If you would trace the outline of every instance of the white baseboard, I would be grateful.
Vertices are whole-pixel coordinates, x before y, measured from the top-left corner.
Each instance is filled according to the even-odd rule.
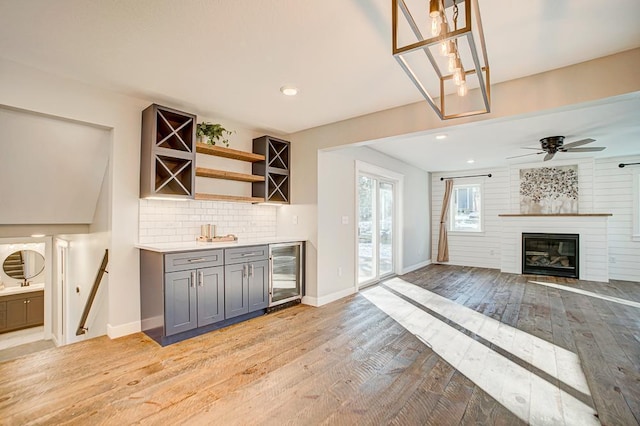
[[[60,343],[54,333],[53,335],[52,333],[51,338],[51,339],[55,346],[57,347],[61,346],[61,343]]]
[[[346,289],[332,293],[328,295],[317,298],[316,297],[304,296],[302,299],[302,303],[313,306],[318,307],[332,302],[340,299],[346,297],[355,293],[355,288],[348,288]]]
[[[107,324],[107,334],[110,339],[113,339],[131,334],[136,333],[141,331],[141,326],[140,321],[134,321],[129,323],[113,326],[111,324]]]
[[[403,275],[421,268],[429,265],[433,263],[430,259],[423,262],[418,263],[402,269],[402,274]]]

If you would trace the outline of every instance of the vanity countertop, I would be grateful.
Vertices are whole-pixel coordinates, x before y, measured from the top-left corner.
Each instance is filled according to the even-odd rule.
[[[188,242],[161,243],[153,244],[136,244],[135,247],[140,249],[162,253],[181,252],[222,248],[240,247],[249,246],[304,241],[304,239],[288,237],[268,237],[270,238],[248,239],[241,239],[231,242],[200,242],[196,241]]]
[[[0,292],[0,296],[4,296],[31,292],[40,291],[44,290],[44,283],[35,283],[28,286],[22,287],[19,285],[10,286],[3,288]]]

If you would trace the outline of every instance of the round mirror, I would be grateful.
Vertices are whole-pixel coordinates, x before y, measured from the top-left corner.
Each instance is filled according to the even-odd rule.
[[[15,279],[24,280],[30,279],[40,274],[44,269],[44,257],[39,253],[33,250],[20,250],[22,251],[17,251],[8,256],[3,263],[3,270],[8,276]]]

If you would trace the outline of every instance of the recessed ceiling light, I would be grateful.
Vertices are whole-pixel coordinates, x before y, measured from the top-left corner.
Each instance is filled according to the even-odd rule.
[[[282,93],[287,96],[293,96],[297,95],[298,91],[299,90],[295,87],[291,86],[282,86],[280,89],[281,93]]]
[[[437,134],[435,138],[438,140],[442,140],[447,138],[447,135],[445,134],[439,134],[438,136]]]
[[[468,159],[470,160],[467,160],[468,165],[469,164],[472,164],[476,161],[472,159]]]

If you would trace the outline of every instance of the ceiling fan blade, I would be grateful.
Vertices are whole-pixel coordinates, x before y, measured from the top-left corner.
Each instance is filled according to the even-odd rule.
[[[606,148],[604,147],[590,147],[586,148],[576,148],[562,149],[563,152],[591,152],[602,151]]]
[[[518,155],[516,156],[508,157],[505,159],[510,159],[523,157],[527,156],[543,154],[545,152],[543,151],[541,152],[534,153],[528,154]]]
[[[525,147],[521,147],[521,149],[536,150],[540,151],[541,148],[537,147],[538,148]]]
[[[564,144],[562,148],[564,149],[576,147],[590,143],[594,142],[595,140],[596,139],[587,138],[586,139],[580,140],[566,144]]]
[[[555,153],[549,153],[544,157],[543,161],[547,161],[552,159],[554,157]]]

